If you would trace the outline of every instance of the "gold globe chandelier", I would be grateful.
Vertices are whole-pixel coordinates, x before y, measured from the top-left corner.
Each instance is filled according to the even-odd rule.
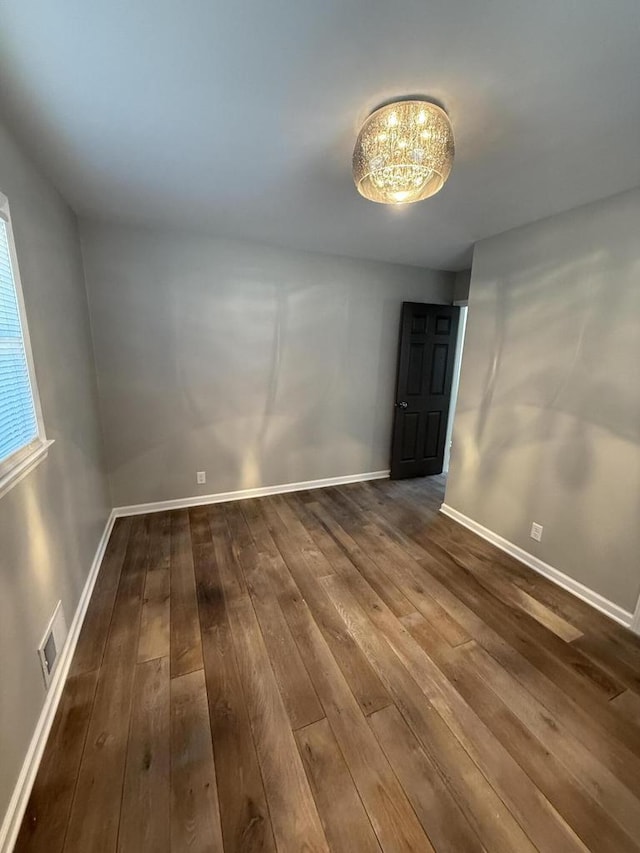
[[[353,153],[353,176],[358,191],[366,198],[375,202],[390,204],[403,204],[416,202],[432,196],[442,188],[451,171],[454,154],[454,144],[452,127],[446,112],[428,101],[407,100],[389,104],[376,110],[368,117],[359,133]]]

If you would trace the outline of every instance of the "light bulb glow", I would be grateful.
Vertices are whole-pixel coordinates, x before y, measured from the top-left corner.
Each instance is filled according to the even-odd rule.
[[[442,109],[430,103],[422,101],[405,101],[393,103],[374,112],[365,122],[356,141],[353,157],[353,175],[358,192],[371,201],[392,204],[406,204],[425,199],[438,192],[447,180],[453,163],[454,149],[453,133],[449,119]]]

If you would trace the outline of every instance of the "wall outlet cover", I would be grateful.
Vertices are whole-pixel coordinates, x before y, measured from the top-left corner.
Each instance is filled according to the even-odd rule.
[[[530,537],[536,541],[540,542],[542,538],[543,529],[543,525],[533,522],[531,526]]]
[[[197,474],[197,484],[201,485],[206,483],[206,472],[204,471],[198,471]]]

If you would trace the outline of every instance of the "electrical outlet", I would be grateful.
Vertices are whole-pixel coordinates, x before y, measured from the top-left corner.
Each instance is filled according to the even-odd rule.
[[[541,541],[543,532],[543,526],[537,523],[533,522],[531,526],[530,537],[535,540],[539,542]]]
[[[202,484],[206,484],[206,472],[204,471],[198,471],[197,474],[197,484],[202,485]]]

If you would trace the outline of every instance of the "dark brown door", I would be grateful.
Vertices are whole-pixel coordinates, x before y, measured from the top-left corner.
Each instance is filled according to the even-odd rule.
[[[392,446],[391,475],[393,479],[442,473],[459,316],[459,307],[405,302],[402,307],[395,412]]]

